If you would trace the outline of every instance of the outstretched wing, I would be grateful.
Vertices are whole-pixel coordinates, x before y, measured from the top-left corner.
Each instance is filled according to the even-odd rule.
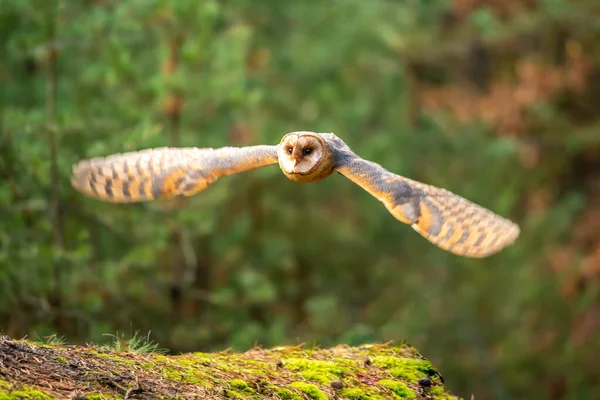
[[[392,173],[375,163],[363,159],[352,153],[345,153],[339,162],[337,171],[360,186],[383,203],[394,217],[404,223],[411,225],[414,229],[431,242],[443,249],[462,256],[481,258],[495,253],[514,242],[520,233],[519,227],[514,223],[449,191],[409,179]]]
[[[84,160],[73,166],[72,187],[89,196],[107,201],[124,203],[144,201],[181,195],[189,196],[203,190],[219,178],[264,166],[277,163],[277,146],[251,146],[247,147],[225,147],[216,149],[182,148],[163,148],[151,149]]]

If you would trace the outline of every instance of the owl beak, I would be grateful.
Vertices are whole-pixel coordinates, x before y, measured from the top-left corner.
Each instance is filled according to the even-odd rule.
[[[299,164],[302,159],[301,147],[297,144],[296,144],[293,149],[293,151],[294,167],[295,167]]]

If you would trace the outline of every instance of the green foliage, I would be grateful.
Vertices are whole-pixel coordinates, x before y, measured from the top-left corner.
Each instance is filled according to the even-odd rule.
[[[594,15],[595,0],[575,1],[547,0],[530,7],[489,5],[466,11],[450,1],[347,0],[332,2],[145,0],[116,1],[0,0],[0,313],[0,329],[13,337],[65,337],[71,342],[92,342],[127,351],[154,352],[159,349],[147,337],[105,337],[105,332],[153,332],[153,339],[174,352],[231,348],[235,350],[303,342],[330,345],[409,339],[441,368],[450,388],[466,398],[546,398],[560,386],[563,398],[585,398],[600,389],[593,377],[600,373],[594,356],[600,349],[592,321],[597,300],[595,241],[581,236],[598,228],[580,226],[581,215],[596,201],[598,126],[597,80],[599,31]],[[82,158],[160,146],[214,147],[275,143],[290,130],[335,132],[359,154],[397,173],[446,188],[519,222],[523,232],[516,245],[488,259],[463,259],[438,249],[396,220],[376,200],[340,175],[307,186],[287,181],[275,166],[224,179],[196,196],[179,201],[144,204],[108,204],[83,197],[69,186],[71,165]],[[505,83],[516,84],[524,73],[526,80],[518,97],[483,103],[482,111],[471,118],[430,106],[431,89],[463,88],[450,105],[502,90]],[[491,113],[509,110],[529,95],[541,97],[515,114],[526,121],[526,130],[485,118]],[[307,371],[300,362],[294,366],[309,384],[323,384],[340,375],[325,365]],[[414,366],[389,366],[391,375],[414,380],[429,373]],[[535,59],[553,73],[538,82],[525,64]],[[541,95],[557,76],[573,79],[546,96]],[[554,71],[579,53],[581,69]],[[475,74],[488,64],[488,78],[479,86]],[[564,299],[566,287],[582,287],[581,294]],[[561,250],[570,254],[562,269],[556,268]],[[523,160],[532,149],[536,156],[529,166]],[[585,334],[574,333],[580,326],[588,327]]]

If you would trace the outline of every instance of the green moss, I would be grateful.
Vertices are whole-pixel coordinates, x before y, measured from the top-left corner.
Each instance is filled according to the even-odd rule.
[[[302,371],[301,374],[303,378],[323,384],[328,384],[332,381],[328,377],[320,372],[316,371]]]
[[[189,383],[204,386],[210,386],[211,383],[202,379],[203,374],[195,370],[191,369],[185,369],[171,368],[166,366],[160,369],[160,373],[163,377],[172,381]]]
[[[244,394],[252,395],[256,393],[256,391],[249,386],[244,380],[240,379],[234,379],[229,381],[228,382],[228,383],[231,387]]]
[[[416,382],[421,378],[433,375],[437,372],[430,362],[426,360],[417,360],[408,358],[404,358],[392,356],[376,356],[371,360],[373,364],[382,368],[388,369],[391,375],[396,378],[403,378],[411,382]]]
[[[351,400],[367,400],[371,398],[361,389],[357,388],[347,388],[349,389],[344,389],[342,392],[342,396]]]
[[[378,395],[370,391],[366,391],[360,388],[347,388],[342,391],[342,397],[351,400],[384,400],[384,397]]]
[[[411,399],[416,398],[416,394],[405,384],[403,382],[391,380],[381,380],[377,384],[387,388],[401,398]]]
[[[318,374],[322,375],[323,379],[333,380],[344,377],[350,366],[345,367],[344,365],[348,362],[340,361],[337,362],[331,361],[314,360],[302,358],[288,358],[283,361],[284,367],[292,371],[309,372],[313,375]]]
[[[144,369],[148,371],[153,371],[159,374],[163,377],[171,381],[189,383],[207,387],[212,385],[209,374],[202,372],[198,367],[206,364],[195,359],[190,359],[182,357],[177,357],[155,356],[154,359],[155,362],[145,362],[141,364]]]
[[[60,357],[60,356],[55,358],[56,361],[63,364],[67,364],[68,362],[68,360],[64,357]]]
[[[40,391],[33,389],[27,386],[20,386],[15,390],[10,390],[12,385],[8,382],[0,380],[0,389],[4,391],[0,393],[0,400],[19,400],[17,399],[42,400],[51,399],[53,398],[46,395]]]
[[[231,387],[242,390],[246,390],[248,389],[252,391],[253,393],[253,391],[244,380],[240,379],[235,379],[228,381],[228,383]]]
[[[242,394],[238,392],[233,390],[225,389],[224,392],[226,398],[240,399],[244,399],[245,398]]]
[[[416,382],[423,376],[409,369],[399,368],[391,368],[389,371],[391,375],[395,378],[400,378],[405,379],[410,382]]]
[[[132,367],[136,365],[134,361],[124,357],[116,355],[112,352],[99,351],[99,350],[94,349],[90,349],[89,351],[90,353],[95,355],[115,362],[119,364],[120,365],[127,365],[128,367]]]
[[[19,390],[15,390],[9,391],[5,393],[0,393],[0,400],[49,400],[53,398],[46,395],[42,392],[37,390],[32,389],[26,386],[22,386]]]
[[[204,353],[194,353],[190,355],[172,357],[164,356],[153,356],[154,362],[149,362],[143,363],[144,370],[151,370],[160,374],[165,378],[173,381],[189,383],[208,387],[220,384],[222,383],[215,377],[221,376],[223,372],[229,375],[233,372],[238,372],[243,370],[245,375],[250,375],[259,376],[269,374],[266,370],[269,365],[265,362],[243,358],[238,355],[232,354],[228,356],[217,354],[211,358],[204,355]],[[206,367],[210,367],[208,371]],[[249,386],[248,389],[252,390]]]
[[[274,394],[275,393],[280,399],[285,400],[304,400],[300,396],[295,393],[294,393],[289,390],[275,385],[268,386]]]
[[[436,400],[451,400],[452,398],[451,396],[447,394],[443,385],[440,385],[432,387],[426,391],[426,392],[435,397]]]
[[[292,382],[289,386],[293,388],[297,389],[309,397],[314,400],[328,400],[328,396],[321,390],[317,386],[313,384],[302,382]]]
[[[221,357],[215,360],[223,371],[238,371],[242,368],[246,373],[256,375],[266,375],[268,374],[267,370],[273,367],[265,362],[257,360],[253,360],[248,358],[242,358],[238,356],[229,355],[228,357]]]
[[[89,400],[118,400],[123,398],[120,396],[103,394],[95,393],[93,394],[86,394],[86,398]]]
[[[188,354],[188,358],[189,357],[195,361],[201,363],[212,363],[216,357],[213,355],[199,352],[196,352]]]

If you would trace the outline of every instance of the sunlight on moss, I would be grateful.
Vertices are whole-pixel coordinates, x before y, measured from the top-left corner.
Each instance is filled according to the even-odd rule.
[[[293,371],[306,371],[312,374],[322,374],[322,376],[332,380],[340,378],[343,378],[348,368],[343,367],[340,362],[315,360],[299,358],[286,358],[283,362],[286,368]]]
[[[232,388],[236,389],[236,390],[248,395],[252,395],[256,394],[256,391],[249,386],[244,380],[240,379],[234,379],[227,382]]]
[[[372,358],[371,362],[375,365],[385,369],[388,369],[391,375],[396,378],[404,378],[411,382],[415,382],[424,377],[436,374],[436,371],[428,360],[419,360],[389,356],[377,356]]]
[[[303,371],[299,374],[301,374],[303,378],[323,384],[329,384],[332,380],[327,376],[318,371]]]
[[[290,390],[273,385],[271,385],[270,388],[277,396],[283,400],[303,400],[302,397],[297,394],[290,391]]]
[[[314,400],[329,400],[328,396],[320,389],[316,385],[308,383],[302,382],[292,382],[289,386],[293,388],[297,389],[306,395],[310,398]]]
[[[410,399],[416,398],[415,392],[408,388],[407,385],[402,382],[398,381],[390,380],[380,380],[377,384],[385,387],[392,391],[395,394],[401,398]]]

